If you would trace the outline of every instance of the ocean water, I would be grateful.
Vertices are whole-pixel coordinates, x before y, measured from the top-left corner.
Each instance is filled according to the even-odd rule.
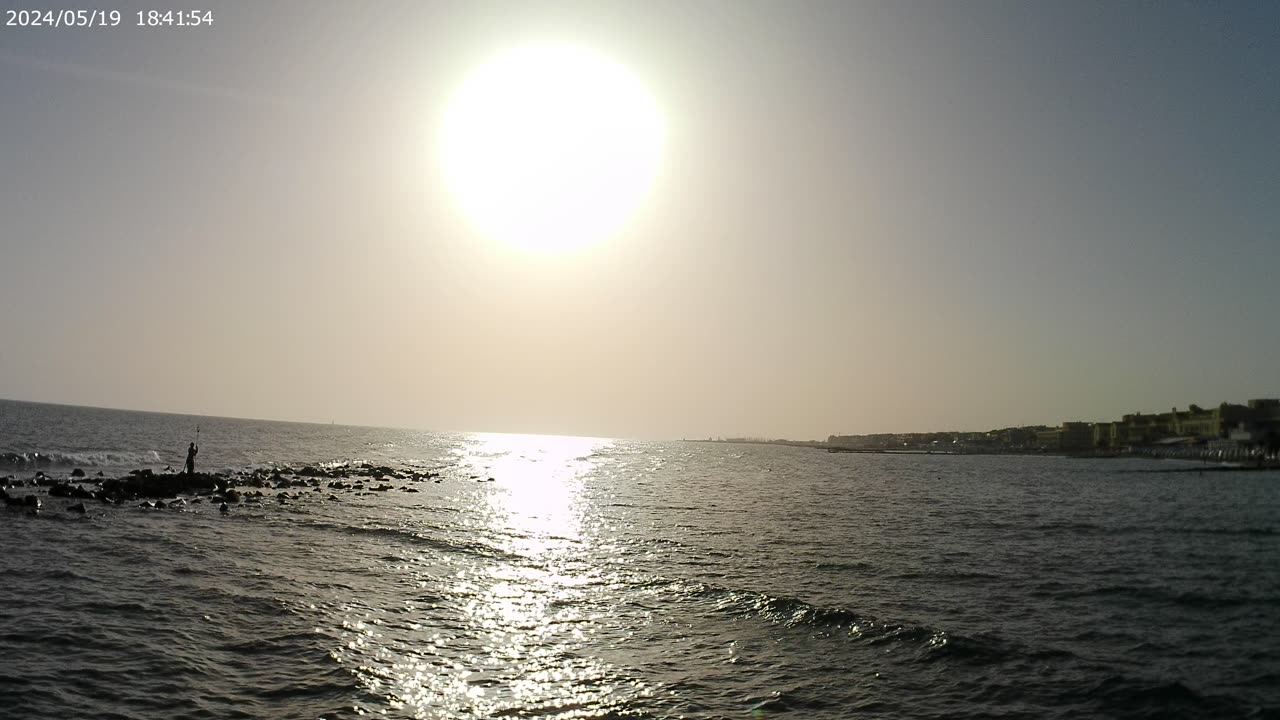
[[[159,510],[89,501],[84,516],[63,510],[75,500],[47,496],[38,516],[0,506],[0,717],[11,718],[1129,718],[1280,718],[1280,473],[1175,472],[1187,464],[1028,457],[830,454],[803,448],[425,432],[233,420],[0,402],[0,477],[67,476],[75,467],[112,477],[140,467],[179,466],[199,424],[201,469],[236,471],[278,465],[285,480],[306,464],[363,473],[360,462],[439,475],[426,481],[368,480],[365,488],[265,488],[262,501],[237,504],[225,515],[207,500]],[[9,493],[45,492],[28,484]]]

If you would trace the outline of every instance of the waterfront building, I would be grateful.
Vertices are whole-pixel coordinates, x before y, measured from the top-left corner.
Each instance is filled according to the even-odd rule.
[[[1062,423],[1060,445],[1063,450],[1082,450],[1092,447],[1093,433],[1091,424],[1086,422],[1066,422]]]
[[[1055,428],[1053,429],[1042,430],[1036,432],[1036,443],[1040,448],[1048,450],[1057,450],[1061,448],[1061,440],[1062,436],[1061,429]]]
[[[1093,446],[1093,429],[1091,423],[1067,421],[1062,423],[1060,427],[1043,430],[1036,433],[1037,443],[1042,449],[1065,450],[1084,450]]]
[[[1224,402],[1211,410],[1206,410],[1192,404],[1186,412],[1178,412],[1175,407],[1171,413],[1172,434],[1179,436],[1195,436],[1209,438],[1225,438],[1231,429],[1250,419],[1256,414],[1255,410],[1246,405],[1236,405]]]
[[[1126,425],[1120,421],[1093,423],[1092,430],[1093,446],[1097,448],[1119,448],[1125,445],[1126,431]]]
[[[1092,423],[1068,421],[1057,427],[1033,426],[1003,428],[985,433],[958,432],[857,435],[831,435],[827,440],[828,446],[855,449],[911,449],[958,452],[1054,450],[1079,452],[1092,449],[1129,450],[1145,447],[1162,453],[1175,452],[1191,455],[1208,451],[1210,442],[1214,452],[1233,447],[1264,454],[1280,452],[1280,399],[1251,399],[1244,405],[1224,402],[1209,410],[1192,404],[1184,412],[1172,407],[1171,412],[1156,414],[1129,413],[1117,421]]]
[[[1143,445],[1152,443],[1170,436],[1171,432],[1171,418],[1168,414],[1146,415],[1135,413],[1123,416],[1120,430],[1119,445]]]

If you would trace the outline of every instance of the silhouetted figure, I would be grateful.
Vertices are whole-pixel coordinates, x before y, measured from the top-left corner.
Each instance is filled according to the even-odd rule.
[[[194,474],[194,470],[195,458],[198,453],[199,449],[194,442],[190,444],[187,454],[185,466],[185,473],[189,475]]]

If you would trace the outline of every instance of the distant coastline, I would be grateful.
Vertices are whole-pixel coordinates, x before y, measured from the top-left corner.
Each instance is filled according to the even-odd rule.
[[[1187,410],[1155,414],[1133,413],[1111,422],[1064,422],[1058,426],[1020,426],[977,432],[888,433],[864,435],[831,435],[824,442],[742,437],[699,439],[692,442],[780,445],[818,449],[841,453],[984,455],[1027,455],[1102,458],[1139,457],[1195,460],[1242,468],[1280,468],[1280,399],[1251,399],[1245,404],[1223,403],[1209,410],[1192,404]]]
[[[1236,457],[1219,457],[1214,452],[1204,451],[1194,454],[1185,451],[1178,453],[1162,452],[1154,448],[1138,448],[1104,451],[1050,451],[1039,449],[993,449],[971,448],[958,449],[888,448],[857,448],[834,446],[822,441],[800,441],[780,439],[726,438],[707,438],[703,439],[684,439],[685,442],[708,444],[761,445],[781,446],[825,450],[830,453],[858,454],[958,456],[963,455],[993,455],[1107,459],[1122,458],[1179,459],[1207,463],[1204,467],[1177,468],[1181,472],[1280,470],[1280,458],[1272,454],[1264,454],[1246,462]]]

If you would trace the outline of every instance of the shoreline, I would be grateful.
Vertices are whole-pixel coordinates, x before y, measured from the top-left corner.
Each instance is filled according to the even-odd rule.
[[[1175,460],[1192,463],[1201,463],[1203,467],[1188,468],[1188,470],[1280,470],[1280,458],[1253,462],[1241,459],[1213,459],[1197,456],[1189,457],[1143,452],[1144,448],[1128,451],[1109,451],[1051,452],[1040,449],[1005,449],[995,450],[971,448],[940,450],[913,448],[894,449],[884,448],[858,448],[834,445],[821,441],[758,440],[745,439],[687,439],[683,442],[710,444],[780,446],[824,450],[831,453],[902,455],[1055,457],[1078,459],[1122,459]],[[1151,472],[1168,472],[1160,469]]]

